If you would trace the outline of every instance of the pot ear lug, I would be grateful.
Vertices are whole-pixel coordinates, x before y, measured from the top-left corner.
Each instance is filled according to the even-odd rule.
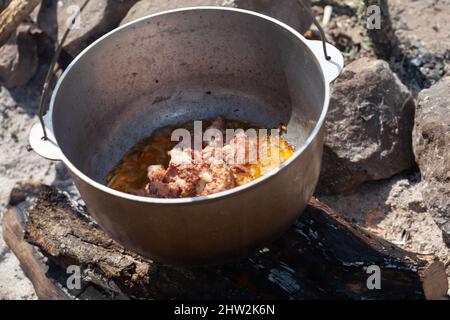
[[[57,143],[52,131],[47,128],[46,129],[48,137],[47,139],[44,139],[44,132],[39,121],[32,126],[29,137],[29,143],[31,147],[37,154],[46,159],[50,160],[57,161],[61,160],[61,151]]]
[[[325,79],[329,83],[335,80],[340,74],[344,66],[344,59],[342,54],[337,48],[330,44],[326,43],[327,54],[329,59],[325,58],[323,50],[323,45],[322,41],[316,40],[308,40],[308,47],[312,50],[316,57],[319,61],[321,65]]]

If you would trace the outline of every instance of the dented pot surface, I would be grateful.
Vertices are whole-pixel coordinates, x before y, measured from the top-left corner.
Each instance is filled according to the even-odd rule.
[[[215,263],[243,255],[280,235],[293,223],[305,207],[315,188],[319,176],[323,144],[323,125],[329,102],[329,83],[340,74],[343,63],[342,56],[337,49],[327,44],[330,60],[325,59],[321,42],[307,40],[290,27],[274,19],[254,12],[231,8],[197,7],[173,10],[146,17],[122,26],[99,39],[79,55],[61,77],[53,94],[49,111],[44,120],[51,139],[42,141],[42,130],[38,124],[31,129],[30,142],[36,152],[49,159],[64,161],[92,216],[112,238],[129,249],[160,262],[179,265],[195,265]],[[234,189],[204,197],[173,199],[159,199],[134,196],[113,190],[104,185],[107,173],[133,145],[160,127],[193,120],[212,119],[218,116],[246,121],[267,127],[274,127],[281,123],[288,124],[287,140],[296,146],[296,154],[279,168],[248,184]]]

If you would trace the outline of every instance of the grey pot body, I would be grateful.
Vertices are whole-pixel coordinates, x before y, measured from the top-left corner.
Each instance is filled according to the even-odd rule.
[[[160,262],[183,265],[195,265],[218,262],[242,255],[277,237],[290,226],[306,206],[314,190],[319,176],[323,144],[322,126],[329,98],[329,83],[339,72],[327,75],[317,44],[303,39],[293,30],[274,20],[258,14],[235,9],[213,8],[194,8],[169,12],[148,17],[122,27],[100,39],[78,57],[61,78],[54,93],[47,123],[59,151],[59,158],[67,165],[91,214],[109,235],[127,248]],[[297,146],[297,153],[280,168],[250,184],[209,197],[168,200],[134,197],[104,187],[107,173],[133,145],[159,127],[193,120],[212,119],[219,116],[247,121],[268,127],[276,127],[280,122],[288,125],[288,140]]]

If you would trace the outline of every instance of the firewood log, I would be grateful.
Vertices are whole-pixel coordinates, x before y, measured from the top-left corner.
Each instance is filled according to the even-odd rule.
[[[63,194],[54,188],[40,185],[26,185],[12,191],[11,203],[13,207],[5,214],[3,221],[3,234],[6,242],[19,259],[24,270],[34,285],[40,299],[128,299],[132,298],[155,299],[313,299],[442,299],[446,294],[448,287],[444,264],[432,255],[421,255],[405,251],[350,223],[327,206],[313,199],[296,223],[279,239],[247,257],[224,265],[193,268],[172,267],[154,262],[128,251],[110,239],[89,217],[83,207],[76,206]],[[68,290],[66,284],[69,276],[66,271],[71,264],[81,267],[82,288]],[[370,289],[367,282],[371,274],[366,271],[375,265],[380,268],[380,289]]]

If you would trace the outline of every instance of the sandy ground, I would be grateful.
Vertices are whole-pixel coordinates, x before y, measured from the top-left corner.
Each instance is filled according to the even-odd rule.
[[[436,255],[445,263],[450,257],[450,249],[444,244],[441,231],[423,204],[421,190],[423,186],[419,173],[412,173],[399,175],[387,180],[367,182],[350,193],[342,195],[317,197],[322,201],[357,224],[406,250],[426,254],[430,253]]]
[[[33,180],[51,184],[55,177],[55,164],[41,158],[34,153],[25,150],[28,143],[28,134],[31,126],[37,119],[35,115],[39,101],[40,91],[39,86],[40,80],[38,76],[33,83],[25,88],[9,91],[1,85],[0,90],[0,208],[0,216],[2,216],[8,202],[10,191],[16,182],[26,180]],[[4,243],[1,228],[0,229],[0,299],[34,299],[35,295],[33,287],[22,271],[16,258]]]
[[[317,197],[351,221],[406,250],[424,254],[435,254],[447,267],[447,271],[449,287],[448,295],[450,298],[450,250],[443,241],[442,233],[423,203],[421,191],[423,184],[420,180],[420,172],[406,174],[401,174],[386,180],[367,182],[352,192],[342,195]]]

